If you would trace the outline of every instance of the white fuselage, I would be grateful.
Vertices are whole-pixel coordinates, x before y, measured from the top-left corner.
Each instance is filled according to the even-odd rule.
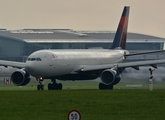
[[[89,50],[78,50],[74,49],[76,50],[43,50],[37,51],[31,54],[28,58],[26,62],[25,70],[29,72],[32,76],[37,77],[50,77],[64,75],[69,74],[81,66],[86,65],[99,65],[117,63],[121,62],[125,59],[124,55],[126,51],[127,52],[129,51],[121,50],[106,50],[102,49],[96,50],[93,49]]]

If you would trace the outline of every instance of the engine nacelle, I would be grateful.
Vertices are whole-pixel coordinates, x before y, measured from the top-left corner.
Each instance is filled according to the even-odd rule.
[[[109,85],[113,84],[113,85],[117,84],[120,80],[121,78],[120,74],[118,74],[115,70],[109,69],[105,70],[101,73],[101,79],[104,84]]]
[[[22,86],[28,84],[30,81],[30,74],[27,72],[21,69],[17,70],[16,71],[12,73],[11,78],[12,82],[17,86]]]

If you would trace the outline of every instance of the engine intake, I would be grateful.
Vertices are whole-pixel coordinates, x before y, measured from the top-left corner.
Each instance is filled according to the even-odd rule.
[[[115,84],[114,83],[117,84],[120,81],[120,75],[117,75],[117,72],[115,70],[109,69],[103,71],[101,74],[101,79],[103,83],[107,85]],[[117,81],[116,81],[117,80]],[[117,83],[116,82],[117,82]]]
[[[22,86],[28,84],[30,81],[30,74],[27,72],[21,69],[20,70],[16,70],[13,74],[12,72],[11,78],[12,82],[17,86]]]

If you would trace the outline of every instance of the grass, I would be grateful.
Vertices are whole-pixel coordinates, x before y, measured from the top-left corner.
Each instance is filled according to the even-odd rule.
[[[83,120],[106,120],[110,119],[117,120],[137,120],[141,119],[150,120],[162,120],[165,115],[165,90],[156,90],[152,91],[146,90],[115,90],[111,91],[107,90],[95,90],[93,89],[83,90],[73,90],[51,91],[46,91],[24,90],[4,91],[0,91],[0,102],[1,106],[0,109],[1,119],[10,120],[51,120],[66,120],[69,112],[74,109],[78,110],[81,114]]]
[[[17,87],[13,85],[3,85],[3,81],[0,81],[0,115],[2,120],[66,120],[69,112],[74,109],[78,110],[81,114],[83,120],[107,120],[111,119],[116,120],[137,120],[141,119],[150,120],[162,120],[165,115],[165,86],[164,82],[155,82],[153,91],[148,91],[148,82],[140,83],[142,82],[122,82],[115,86],[115,90],[112,91],[108,90],[98,90],[98,82],[85,81],[71,82],[73,81],[67,82],[62,82],[65,90],[59,91],[37,91],[36,88],[37,83],[35,81],[31,81],[31,83],[26,86],[22,87]],[[127,87],[127,85],[143,85],[140,87]],[[47,84],[51,81],[45,81],[45,89],[47,89]]]

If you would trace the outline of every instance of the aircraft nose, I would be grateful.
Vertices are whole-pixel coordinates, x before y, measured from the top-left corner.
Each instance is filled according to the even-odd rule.
[[[37,74],[33,71],[37,71],[35,70],[36,66],[35,68],[35,63],[33,62],[26,62],[25,69],[27,72],[34,76]]]
[[[26,70],[30,70],[31,69],[33,65],[32,62],[26,62],[25,67]]]

